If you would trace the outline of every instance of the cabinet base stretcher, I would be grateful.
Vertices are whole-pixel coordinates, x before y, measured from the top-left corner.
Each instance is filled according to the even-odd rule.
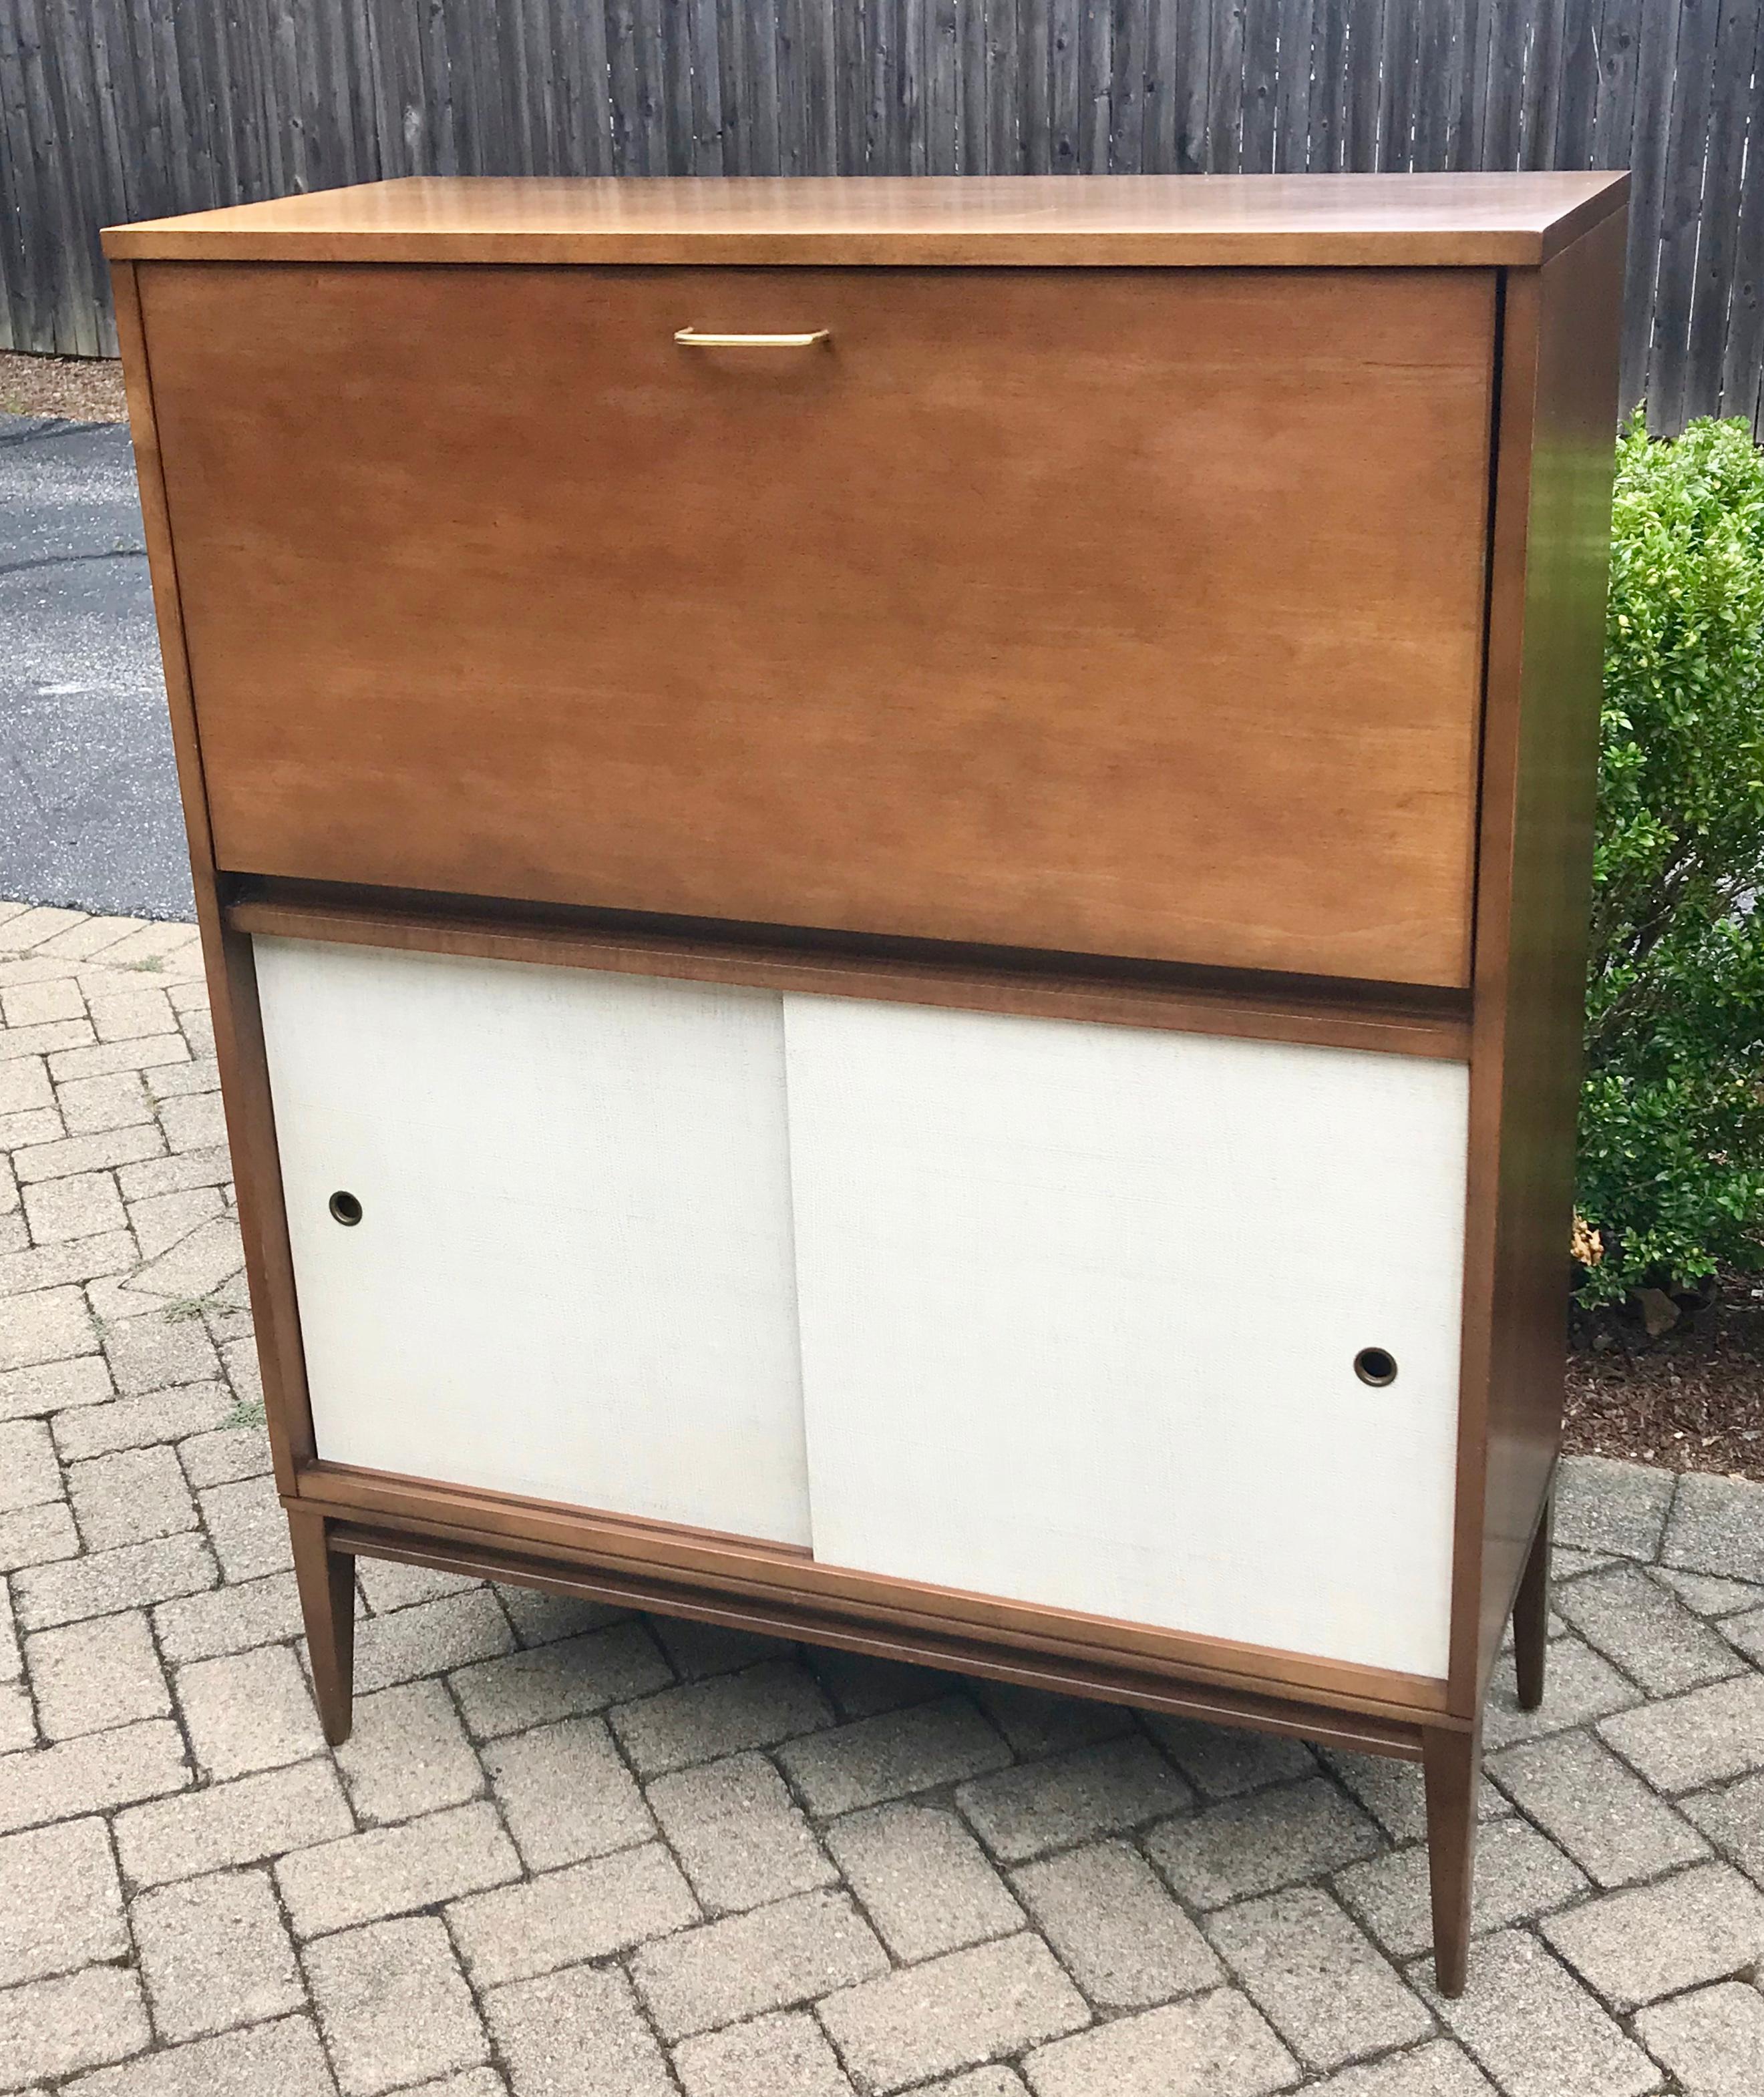
[[[302,1496],[283,1496],[317,1704],[326,1741],[341,1746],[352,1729],[355,1557],[373,1557],[1006,1682],[1029,1688],[1304,1740],[1318,1745],[1419,1762],[1424,1771],[1436,1980],[1441,1994],[1455,1998],[1465,1987],[1482,1754],[1481,1721],[1445,1715],[1405,1720],[1191,1680],[1123,1659],[1120,1664],[1011,1649],[921,1627],[883,1625],[802,1603],[757,1599],[581,1559],[512,1550],[495,1539],[435,1534],[327,1515]],[[1512,1611],[1519,1706],[1530,1711],[1541,1705],[1545,1677],[1551,1510],[1547,1502],[1525,1564]]]

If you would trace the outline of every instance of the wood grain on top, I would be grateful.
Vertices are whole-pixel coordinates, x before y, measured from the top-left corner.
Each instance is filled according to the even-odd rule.
[[[1627,176],[1599,172],[1139,177],[575,178],[423,177],[374,183],[107,229],[103,245],[112,259],[561,263],[695,263],[1102,266],[1536,266],[1623,203]]]

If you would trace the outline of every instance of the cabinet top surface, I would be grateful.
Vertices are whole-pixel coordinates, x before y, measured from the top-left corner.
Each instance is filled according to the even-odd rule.
[[[368,184],[107,229],[104,249],[115,260],[474,263],[709,263],[979,266],[1528,266],[1539,265],[1623,203],[1628,177],[1618,173],[1502,173],[1213,176],[706,178],[420,177]]]

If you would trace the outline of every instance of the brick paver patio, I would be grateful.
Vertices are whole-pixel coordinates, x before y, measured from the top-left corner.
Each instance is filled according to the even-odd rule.
[[[1758,2096],[1764,2082],[1764,1488],[1587,1460],[1566,1466],[1549,1691],[1541,1713],[1519,1715],[1504,1673],[1490,1708],[1476,1950],[1461,2003],[1431,1994],[1419,1775],[1406,1766],[1350,1758],[362,1562],[356,1738],[333,1755],[319,1736],[260,1419],[202,983],[191,930],[0,903],[0,1560],[11,1605],[0,1647],[0,2086],[107,2097],[363,2097],[418,2086],[435,2097],[822,2097],[923,2089],[980,2097],[1246,2097],[1298,2088],[1350,2097]]]

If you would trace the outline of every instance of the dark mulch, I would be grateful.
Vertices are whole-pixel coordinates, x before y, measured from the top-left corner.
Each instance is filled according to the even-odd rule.
[[[127,419],[120,362],[113,359],[62,358],[0,352],[0,413],[58,418],[77,422],[120,422]]]
[[[1625,1311],[1574,1314],[1568,1374],[1565,1447],[1569,1451],[1648,1461],[1679,1469],[1716,1472],[1764,1480],[1764,1278],[1724,1274],[1712,1302],[1701,1307],[1688,1304],[1679,1325],[1651,1341],[1639,1318]]]

